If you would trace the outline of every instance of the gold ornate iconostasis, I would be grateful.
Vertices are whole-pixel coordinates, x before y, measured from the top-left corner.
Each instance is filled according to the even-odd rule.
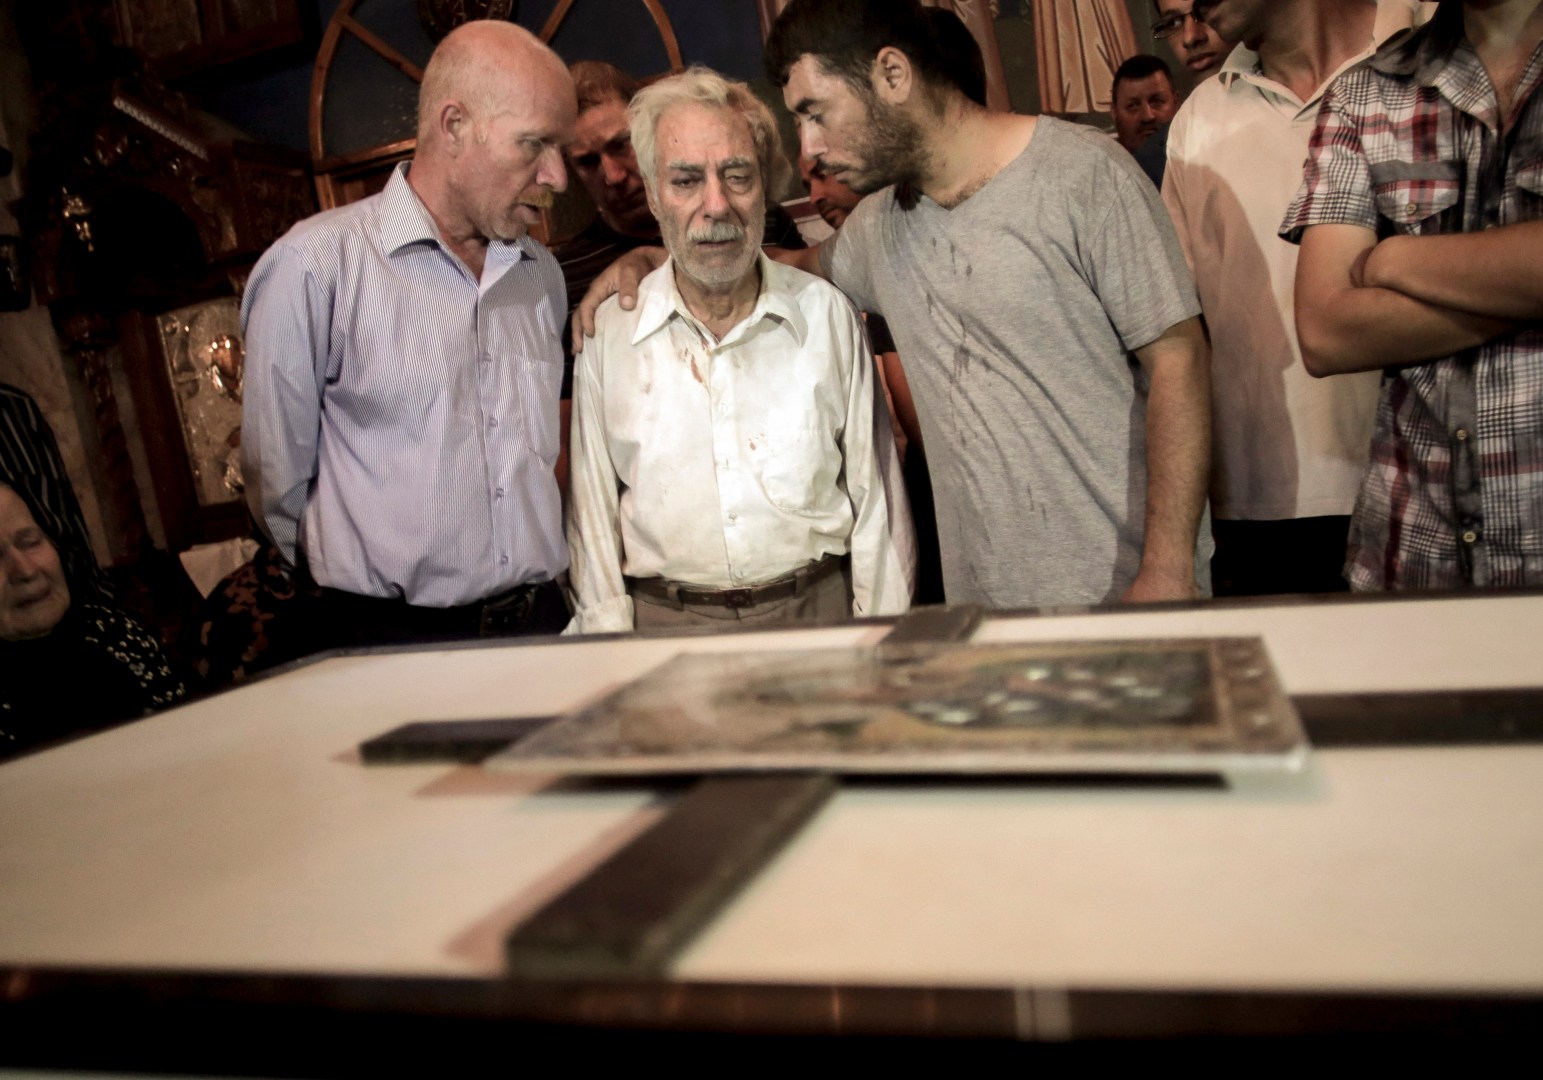
[[[24,21],[39,112],[29,151],[21,218],[31,258],[33,297],[48,312],[63,357],[85,398],[79,443],[85,449],[111,564],[136,564],[157,548],[173,551],[246,532],[248,524],[235,472],[213,486],[202,478],[221,474],[228,453],[216,458],[210,444],[235,445],[240,409],[207,378],[189,379],[191,357],[214,358],[210,341],[230,334],[211,330],[218,311],[232,309],[247,271],[261,252],[297,219],[315,210],[304,156],[260,143],[196,106],[191,95],[168,88],[170,82],[303,40],[297,0],[230,0],[204,5],[118,0],[112,5],[64,4]],[[70,40],[71,49],[37,49],[38,37]],[[223,356],[227,367],[239,356],[238,331]],[[240,376],[238,362],[225,386]]]

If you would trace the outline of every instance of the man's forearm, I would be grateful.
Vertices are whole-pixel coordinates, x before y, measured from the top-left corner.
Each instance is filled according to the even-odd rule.
[[[869,345],[859,323],[853,317],[831,343],[834,350],[851,358],[842,446],[844,480],[853,509],[853,527],[849,539],[853,594],[853,616],[900,614],[909,608],[915,589],[916,540],[887,403],[877,381],[877,367],[869,358]]]
[[[1472,233],[1431,236],[1395,236],[1382,241],[1371,252],[1365,263],[1361,284],[1393,290],[1431,305],[1473,315],[1518,320],[1543,320],[1543,221],[1534,221]]]
[[[574,592],[577,627],[580,632],[623,631],[632,629],[632,609],[622,577],[618,482],[606,443],[602,391],[593,373],[602,366],[596,350],[580,360],[574,377],[572,430],[570,437],[570,488],[565,531],[570,553],[570,582]]]
[[[1210,464],[1210,355],[1197,317],[1171,328],[1162,338],[1137,352],[1150,377],[1146,419],[1147,485],[1144,546],[1140,574],[1127,599],[1181,599],[1194,595],[1195,544],[1206,497]]]
[[[1298,299],[1296,311],[1300,347],[1306,368],[1314,377],[1426,363],[1477,347],[1506,330],[1509,323],[1433,305],[1387,288],[1351,287],[1324,296],[1310,306]]]
[[[1512,322],[1438,306],[1394,290],[1363,285],[1366,267],[1377,245],[1375,235],[1368,230],[1346,225],[1321,225],[1308,228],[1303,236],[1296,279],[1295,310],[1300,348],[1306,368],[1313,375],[1320,376],[1423,363],[1478,346],[1515,326]]]

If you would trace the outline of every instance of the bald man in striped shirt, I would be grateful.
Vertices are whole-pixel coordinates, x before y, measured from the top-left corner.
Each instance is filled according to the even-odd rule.
[[[242,306],[248,358],[244,383],[243,459],[250,509],[287,560],[318,586],[309,648],[561,631],[569,616],[559,581],[568,566],[554,466],[560,445],[558,401],[563,365],[558,338],[565,312],[563,279],[556,259],[527,233],[554,192],[567,186],[561,148],[571,136],[577,106],[572,81],[559,58],[529,33],[507,21],[469,22],[445,37],[424,71],[416,157],[396,170],[382,193],[299,223],[264,255],[251,276]]]

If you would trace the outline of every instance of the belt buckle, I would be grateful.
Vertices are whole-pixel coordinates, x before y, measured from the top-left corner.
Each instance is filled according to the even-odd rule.
[[[479,635],[486,636],[496,634],[527,621],[533,608],[536,590],[531,587],[522,587],[510,595],[482,606],[479,618]]]
[[[733,609],[738,609],[753,606],[754,602],[753,595],[754,590],[750,588],[730,588],[722,591],[722,598],[724,606]]]

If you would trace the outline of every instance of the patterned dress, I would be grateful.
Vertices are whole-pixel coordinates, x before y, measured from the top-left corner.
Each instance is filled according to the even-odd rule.
[[[156,641],[138,624],[120,611],[90,603],[74,605],[49,636],[0,645],[0,758],[45,743],[94,730],[174,704],[187,696],[183,680],[172,670]]]

